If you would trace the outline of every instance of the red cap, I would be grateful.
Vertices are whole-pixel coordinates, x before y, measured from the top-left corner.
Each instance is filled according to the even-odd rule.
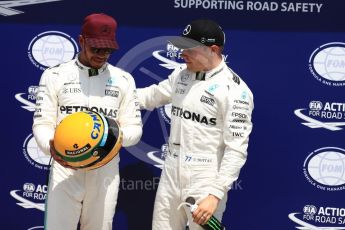
[[[117,23],[114,18],[105,14],[101,13],[99,14],[93,14],[89,15],[85,18],[82,26],[82,30],[81,34],[85,39],[86,43],[92,47],[99,48],[107,48],[118,49],[119,47],[115,37],[116,35]]]

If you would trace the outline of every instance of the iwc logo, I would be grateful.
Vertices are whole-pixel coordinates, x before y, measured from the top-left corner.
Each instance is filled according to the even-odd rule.
[[[328,191],[340,191],[345,189],[345,150],[340,148],[334,147],[325,147],[316,150],[309,154],[305,160],[303,166],[303,171],[304,175],[308,182],[317,188],[321,190]]]
[[[345,43],[337,42],[328,43],[321,46],[315,50],[311,55],[309,61],[309,68],[313,76],[320,82],[326,85],[331,86],[345,86]]]
[[[31,62],[38,68],[44,71],[46,68],[55,66],[59,64],[73,59],[78,51],[78,47],[76,41],[71,37],[67,34],[57,31],[49,31],[42,33],[33,38],[28,47],[28,56]]]
[[[50,157],[42,152],[38,146],[32,134],[28,135],[24,142],[23,147],[23,152],[24,156],[31,166],[43,170],[47,170],[49,169]]]

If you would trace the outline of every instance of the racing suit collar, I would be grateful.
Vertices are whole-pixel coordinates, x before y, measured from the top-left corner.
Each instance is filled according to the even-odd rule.
[[[196,73],[192,75],[194,75],[193,80],[207,80],[213,77],[219,73],[224,69],[226,65],[224,59],[223,59],[218,66],[208,71],[204,72],[196,72]]]
[[[76,58],[75,64],[77,65],[80,70],[86,73],[90,77],[98,75],[102,73],[107,69],[108,65],[108,63],[105,63],[101,68],[97,69],[92,68],[84,65],[79,61],[79,58]]]

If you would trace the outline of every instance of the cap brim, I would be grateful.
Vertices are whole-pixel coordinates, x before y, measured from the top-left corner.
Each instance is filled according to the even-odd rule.
[[[205,46],[202,43],[192,39],[185,37],[173,37],[168,40],[168,41],[176,47],[180,49],[187,49],[194,48],[198,46]]]
[[[103,39],[97,38],[86,38],[86,42],[90,47],[99,48],[105,48],[118,49],[119,47],[119,46],[116,40]]]

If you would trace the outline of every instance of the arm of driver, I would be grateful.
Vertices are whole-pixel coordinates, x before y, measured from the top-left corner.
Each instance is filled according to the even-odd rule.
[[[161,81],[158,85],[154,84],[148,87],[138,89],[138,98],[140,103],[140,107],[141,109],[152,110],[155,108],[171,103],[173,90],[173,82],[175,81],[176,77],[181,70],[179,66],[169,75],[168,79]]]
[[[253,99],[253,95],[249,88],[245,84],[244,82],[241,82],[241,86],[231,87],[228,94],[227,100],[222,110],[224,118],[223,135],[225,147],[224,155],[222,159],[219,171],[211,189],[210,194],[222,199],[224,195],[231,187],[234,181],[238,179],[240,171],[247,159],[247,149],[250,135],[252,128],[251,115],[252,117],[252,111],[254,107]]]
[[[119,114],[118,120],[123,134],[123,141],[122,146],[126,147],[134,145],[139,141],[142,135],[142,125],[141,116],[138,99],[136,89],[135,83],[133,78],[128,72],[125,77],[127,80],[128,86],[124,97],[120,105]]]
[[[33,125],[32,127],[34,136],[37,143],[40,148],[45,154],[50,155],[50,146],[49,141],[53,139],[56,124],[57,116],[57,97],[54,85],[55,85],[54,80],[57,76],[56,72],[52,71],[52,69],[46,69],[42,75],[41,78],[36,96],[36,105],[33,120]]]

